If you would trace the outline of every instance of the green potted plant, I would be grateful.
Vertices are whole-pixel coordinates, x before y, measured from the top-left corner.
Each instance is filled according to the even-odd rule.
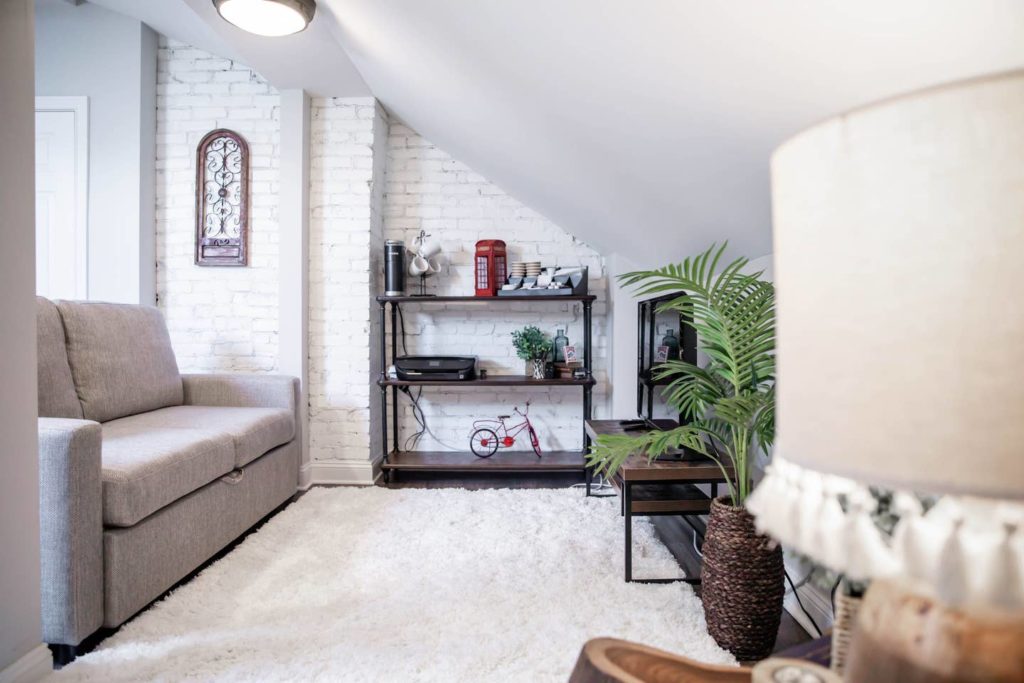
[[[671,359],[655,369],[655,378],[670,378],[665,397],[689,422],[676,428],[633,436],[603,436],[597,439],[587,462],[610,478],[629,456],[640,453],[651,460],[684,446],[705,455],[720,466],[728,483],[728,494],[712,502],[703,549],[702,598],[709,631],[718,643],[743,661],[760,659],[771,654],[781,617],[784,588],[782,548],[756,532],[752,517],[743,506],[753,487],[754,465],[759,449],[767,453],[774,439],[775,375],[775,295],[773,285],[759,273],[743,273],[749,259],[740,258],[719,269],[725,246],[711,248],[681,263],[656,270],[627,273],[620,278],[626,286],[638,285],[639,295],[678,293],[676,297],[660,305],[660,310],[678,311],[691,320],[707,362],[702,366]]]
[[[544,379],[544,370],[545,360],[552,347],[552,341],[537,326],[528,326],[512,333],[513,343],[519,358],[527,361],[527,369],[526,374],[534,379]]]

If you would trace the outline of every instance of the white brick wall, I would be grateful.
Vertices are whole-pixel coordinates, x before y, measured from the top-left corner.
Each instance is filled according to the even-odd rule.
[[[279,95],[258,74],[243,66],[161,36],[158,56],[156,193],[157,293],[159,306],[166,318],[179,365],[183,372],[244,371],[271,372],[277,369],[278,295],[278,193]],[[221,126],[239,132],[249,144],[251,169],[249,268],[195,266],[194,258],[196,147],[206,133]]]
[[[410,249],[421,227],[443,243],[444,272],[428,281],[428,292],[473,295],[473,257],[478,239],[501,238],[508,244],[509,260],[540,260],[546,265],[588,265],[591,293],[598,295],[593,311],[594,372],[599,384],[595,391],[595,415],[602,415],[607,392],[606,284],[604,260],[599,254],[518,201],[399,122],[393,121],[390,127],[385,203],[385,238],[403,240]],[[579,304],[546,304],[502,303],[485,307],[430,304],[404,305],[408,352],[478,355],[481,367],[494,374],[524,374],[524,362],[517,357],[511,343],[511,331],[534,324],[554,336],[557,327],[566,328],[570,343],[583,346],[582,310]],[[511,413],[511,407],[532,399],[531,414],[545,449],[576,449],[582,446],[582,392],[581,388],[515,389],[498,395],[481,390],[424,388],[420,402],[436,440],[428,435],[419,444],[421,450],[445,450],[445,445],[466,451],[473,420]],[[402,433],[405,438],[417,429],[408,399],[400,395]],[[530,448],[526,441],[516,447]]]
[[[386,137],[374,135],[383,128],[383,112],[372,98],[316,98],[311,105],[310,276],[310,452],[312,461],[349,460],[368,460],[371,426],[376,425],[377,403],[376,387],[371,391],[375,366],[371,340],[375,328],[371,316],[371,298],[376,292],[376,255],[380,249],[380,182],[374,184],[374,175],[382,174],[381,162],[375,159],[375,147],[385,145]]]
[[[601,256],[387,115],[372,98],[318,98],[311,105],[309,418],[312,464],[362,461],[379,457],[379,394],[375,383],[379,367],[376,293],[381,292],[383,239],[402,239],[410,246],[421,227],[443,241],[444,271],[428,285],[433,292],[472,294],[474,242],[488,237],[506,240],[512,260],[541,260],[547,265],[588,265],[592,292],[600,297],[594,306],[595,414],[603,414],[607,368],[605,263]],[[157,140],[157,292],[182,371],[273,371],[277,370],[279,94],[251,69],[161,37],[158,65]],[[404,306],[409,353],[474,353],[491,373],[523,374],[523,366],[511,346],[511,331],[532,323],[551,333],[564,326],[572,343],[582,344],[582,313],[578,304],[536,305],[512,303],[484,307]],[[203,268],[193,265],[196,146],[203,135],[218,126],[235,130],[248,140],[251,152],[250,266],[246,268]],[[442,442],[464,451],[473,419],[506,413],[529,398],[544,448],[579,448],[581,440],[581,389],[575,388],[512,390],[496,396],[481,390],[424,390],[422,404],[432,430]],[[399,397],[402,431],[405,438],[416,430],[407,398]],[[444,448],[429,436],[420,443],[420,449]]]

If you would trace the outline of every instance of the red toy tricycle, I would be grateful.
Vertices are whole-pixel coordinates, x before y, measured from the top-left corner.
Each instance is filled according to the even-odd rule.
[[[525,429],[528,433],[533,450],[538,458],[542,457],[537,434],[528,417],[530,401],[526,401],[526,412],[520,412],[517,406],[513,411],[523,418],[523,422],[517,424],[510,427],[506,426],[505,419],[511,419],[511,415],[501,415],[495,420],[476,420],[473,425],[474,430],[470,437],[471,450],[477,456],[483,458],[491,457],[500,448],[509,448],[515,444],[516,437]]]

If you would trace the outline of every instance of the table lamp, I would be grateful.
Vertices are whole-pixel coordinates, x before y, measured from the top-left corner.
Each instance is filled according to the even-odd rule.
[[[773,461],[748,504],[761,531],[852,579],[872,581],[859,615],[847,669],[847,681],[1024,681],[1024,70],[929,89],[858,109],[810,128],[783,144],[772,157],[775,280],[777,289],[777,438]],[[870,485],[893,490],[901,519],[890,539],[872,524]],[[925,512],[917,494],[938,495],[938,502]]]

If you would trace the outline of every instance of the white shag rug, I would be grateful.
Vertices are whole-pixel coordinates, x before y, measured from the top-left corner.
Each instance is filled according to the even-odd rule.
[[[736,663],[708,635],[700,602],[687,584],[626,584],[623,580],[623,526],[617,498],[585,498],[578,489],[534,490],[389,489],[371,488],[314,488],[211,567],[121,628],[95,650],[53,675],[57,681],[447,681],[551,681],[565,683],[585,640],[596,636],[614,636],[654,645],[709,663]],[[679,568],[645,519],[634,519],[634,576],[679,576]]]

